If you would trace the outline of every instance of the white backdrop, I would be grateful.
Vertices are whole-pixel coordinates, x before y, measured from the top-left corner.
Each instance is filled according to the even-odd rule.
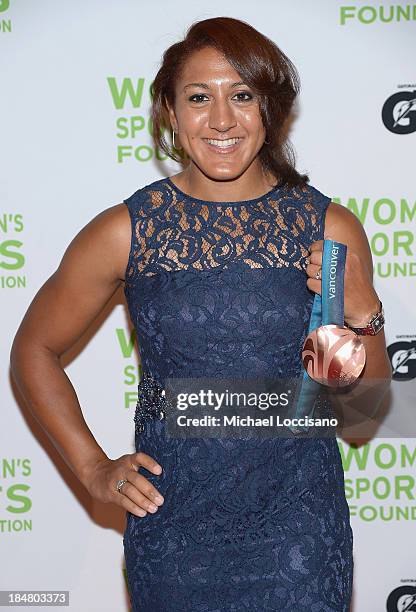
[[[200,2],[139,2],[135,0],[72,2],[40,0],[0,0],[0,170],[0,282],[3,326],[2,343],[0,481],[0,590],[69,590],[71,611],[128,611],[122,543],[124,512],[92,501],[59,456],[24,405],[9,375],[9,350],[18,325],[37,290],[56,269],[69,242],[93,217],[155,179],[180,171],[175,163],[156,159],[149,131],[150,87],[165,48],[183,36],[191,21],[224,15],[246,20],[276,42],[298,67],[302,84],[298,117],[292,132],[300,172],[309,172],[312,185],[354,211],[362,221],[371,242],[375,268],[374,282],[385,306],[387,339],[395,373],[383,431],[357,450],[340,440],[354,535],[354,612],[416,610],[403,604],[416,592],[416,562],[413,542],[416,534],[415,436],[402,437],[414,424],[416,362],[415,291],[416,264],[414,235],[416,210],[414,177],[416,128],[415,57],[416,5],[372,2],[281,0],[254,2],[239,0]],[[88,426],[111,458],[133,450],[133,415],[139,374],[137,352],[121,289],[93,326],[66,357],[63,364],[76,389]],[[391,128],[404,109],[405,115]]]

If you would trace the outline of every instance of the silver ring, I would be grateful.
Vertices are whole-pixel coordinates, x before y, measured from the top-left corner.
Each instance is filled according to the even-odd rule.
[[[116,489],[120,494],[121,492],[121,488],[124,484],[128,482],[126,479],[122,479],[117,482]]]
[[[305,265],[305,267],[310,264],[310,260],[309,257],[306,257],[304,261]]]
[[[315,279],[320,280],[321,278],[321,272],[322,268],[320,268],[317,272],[315,276]]]

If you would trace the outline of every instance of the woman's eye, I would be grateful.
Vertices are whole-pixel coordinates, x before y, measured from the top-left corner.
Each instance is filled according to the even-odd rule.
[[[248,101],[253,99],[253,95],[248,92],[240,92],[236,94],[235,93],[235,97],[239,97],[238,100],[243,102]],[[195,94],[189,97],[189,101],[194,102],[204,102],[201,98],[208,97],[204,94]],[[245,98],[243,97],[246,96]]]
[[[242,98],[239,100],[243,101],[250,100],[254,97],[248,92],[240,92],[235,96],[248,96],[247,98],[243,99]]]
[[[189,101],[196,102],[200,101],[195,99],[196,98],[200,98],[205,96],[205,94],[196,94],[192,95],[189,99]]]

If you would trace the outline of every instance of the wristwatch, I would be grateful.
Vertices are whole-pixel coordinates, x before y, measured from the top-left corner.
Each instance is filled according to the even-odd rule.
[[[373,336],[379,333],[383,327],[385,323],[384,312],[383,306],[381,300],[379,300],[379,308],[378,312],[373,315],[368,323],[365,327],[352,327],[345,323],[346,326],[358,335],[371,335]]]

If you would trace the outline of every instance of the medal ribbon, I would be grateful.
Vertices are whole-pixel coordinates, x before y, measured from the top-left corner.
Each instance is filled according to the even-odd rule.
[[[320,326],[332,324],[344,326],[344,279],[347,245],[325,238],[323,245],[322,268],[321,274],[322,282],[322,288],[321,295],[315,294],[308,331],[308,335]],[[311,378],[304,368],[300,391],[299,393],[294,416],[300,418],[313,415],[316,397],[322,385]],[[294,434],[309,430],[309,426],[288,426]]]

